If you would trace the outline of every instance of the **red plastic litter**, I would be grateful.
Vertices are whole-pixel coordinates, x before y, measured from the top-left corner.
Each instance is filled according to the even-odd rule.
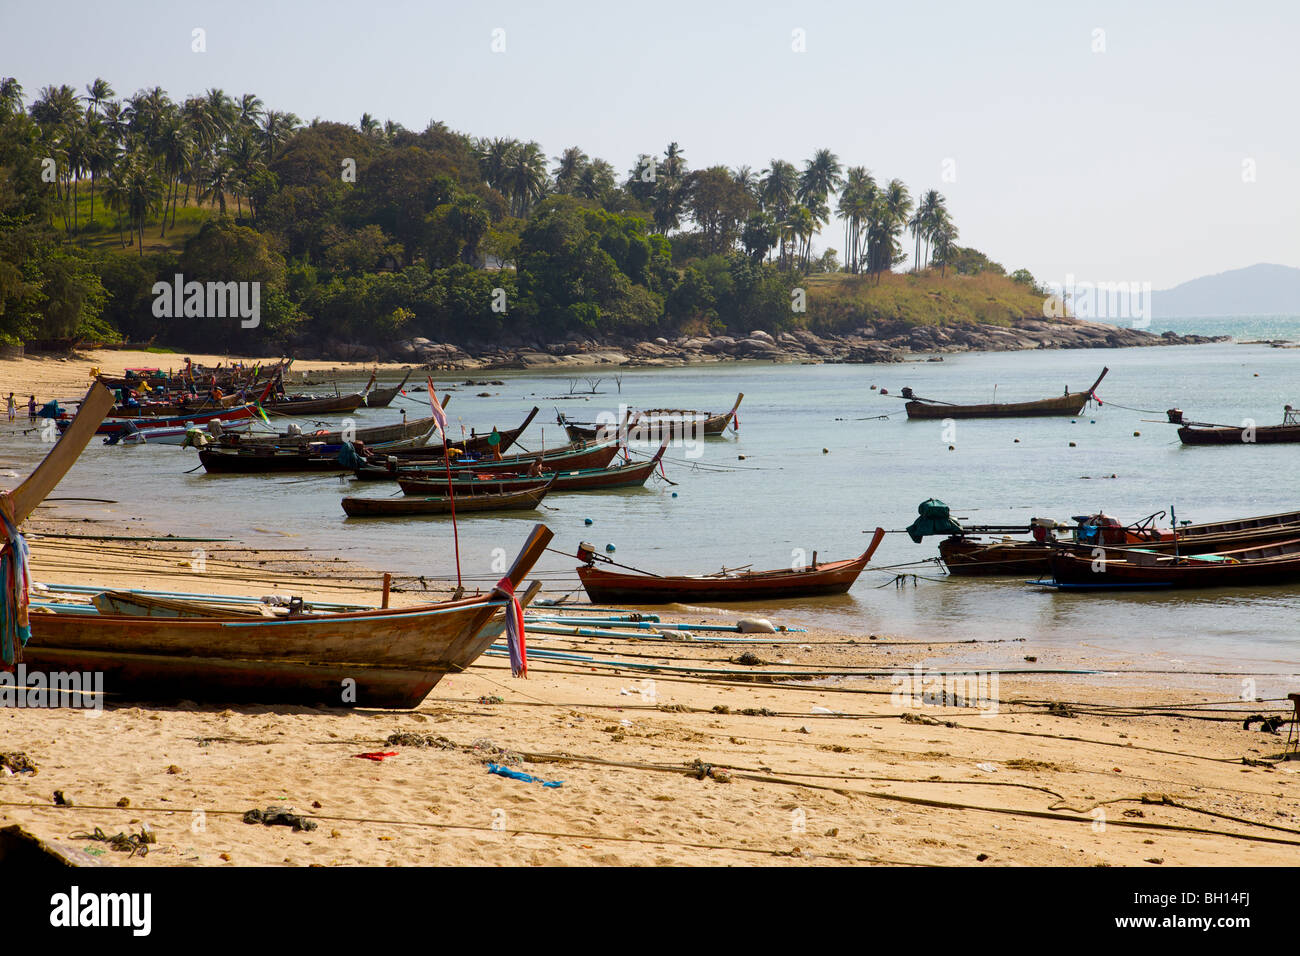
[[[398,752],[368,752],[354,755],[353,756],[357,758],[367,759],[377,761],[381,761],[386,758],[398,755]]]

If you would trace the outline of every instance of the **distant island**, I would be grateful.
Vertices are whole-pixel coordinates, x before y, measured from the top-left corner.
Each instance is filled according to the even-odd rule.
[[[1283,265],[1263,263],[1189,280],[1171,289],[1152,292],[1152,315],[1157,319],[1176,317],[1216,317],[1282,315],[1300,316],[1300,269]]]
[[[1024,268],[1012,272],[976,249],[961,246],[943,195],[845,164],[828,148],[799,163],[774,157],[766,168],[690,167],[679,143],[637,157],[625,174],[574,145],[549,160],[537,142],[469,136],[435,122],[419,133],[365,114],[356,125],[301,119],[250,94],[234,97],[217,88],[176,101],[158,86],[120,98],[107,81],[45,87],[29,98],[15,78],[0,79],[0,345],[12,350],[128,343],[167,350],[425,361],[426,355],[561,355],[604,344],[648,360],[666,346],[678,356],[762,357],[783,340],[794,358],[870,361],[906,349],[1161,344],[1186,340],[1063,322],[1047,289]],[[813,254],[812,241],[835,218],[842,226],[842,249]],[[712,351],[685,344],[718,340]]]

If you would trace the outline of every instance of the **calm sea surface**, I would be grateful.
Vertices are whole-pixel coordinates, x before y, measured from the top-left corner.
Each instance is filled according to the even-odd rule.
[[[1180,520],[1203,521],[1300,509],[1300,446],[1182,447],[1171,425],[1149,422],[1176,405],[1192,420],[1237,424],[1248,415],[1265,425],[1280,422],[1284,403],[1300,404],[1300,351],[1226,342],[1207,346],[949,355],[934,363],[811,366],[732,363],[716,367],[607,371],[593,396],[559,399],[600,372],[496,372],[472,376],[505,381],[501,386],[464,386],[466,375],[436,381],[455,396],[448,410],[454,428],[515,427],[534,403],[542,409],[521,444],[530,449],[562,442],[555,408],[586,421],[625,402],[640,407],[684,406],[723,411],[743,390],[739,432],[705,442],[699,458],[672,448],[665,468],[675,487],[654,479],[645,489],[551,496],[538,514],[463,516],[459,547],[466,578],[477,583],[494,581],[493,558],[514,553],[533,521],[545,520],[556,533],[553,547],[571,552],[584,539],[628,564],[659,571],[704,572],[750,564],[757,568],[786,566],[797,548],[832,560],[864,551],[870,528],[903,529],[926,497],[938,497],[969,523],[1025,523],[1032,516],[1060,518],[1102,510],[1129,522],[1173,506]],[[1300,586],[1198,593],[1088,595],[1051,593],[1014,580],[945,579],[933,565],[919,565],[916,586],[894,587],[891,573],[866,573],[846,597],[789,603],[776,615],[788,623],[949,639],[1027,637],[1037,647],[1057,645],[1213,669],[1281,674],[1300,672]],[[454,577],[451,523],[444,519],[346,521],[338,503],[343,494],[387,495],[396,487],[327,477],[238,477],[185,473],[197,464],[196,453],[167,446],[105,447],[95,442],[55,494],[116,498],[116,516],[144,515],[179,534],[236,536],[267,546],[318,547],[396,573]],[[1106,365],[1111,371],[1097,391],[1104,403],[1076,418],[962,421],[947,435],[941,422],[908,422],[896,394],[908,384],[922,396],[964,402],[1026,399],[1086,388]],[[1300,317],[1161,321],[1158,327],[1251,339],[1300,339]],[[904,534],[891,534],[874,560],[885,566],[934,557],[938,538],[916,546]],[[552,596],[577,588],[574,560],[551,554],[540,565]],[[390,421],[404,402],[412,417],[428,413],[421,393],[388,409],[357,412],[359,426]]]

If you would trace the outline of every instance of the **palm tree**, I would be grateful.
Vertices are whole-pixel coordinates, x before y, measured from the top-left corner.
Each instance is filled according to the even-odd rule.
[[[167,178],[162,215],[160,238],[164,238],[167,225],[167,209],[169,201],[172,211],[172,226],[175,227],[176,203],[179,193],[179,183],[182,172],[191,167],[194,151],[194,141],[180,114],[172,110],[165,119],[159,145],[159,159],[161,168]]]
[[[615,187],[615,171],[611,164],[601,159],[595,159],[585,166],[574,189],[574,195],[584,199],[600,201]]]
[[[23,111],[23,89],[20,83],[13,77],[0,78],[0,119]]]
[[[274,160],[276,152],[302,124],[300,119],[294,113],[272,110],[267,110],[263,116],[261,131],[261,142],[263,150],[263,161],[269,165]]]
[[[950,220],[945,218],[943,222],[937,227],[932,237],[934,244],[934,253],[939,256],[941,264],[941,276],[946,275],[946,266],[953,248],[958,232],[955,226]]]
[[[246,131],[242,131],[237,134],[226,153],[233,166],[235,182],[241,187],[236,193],[237,207],[237,216],[242,218],[242,200],[241,196],[256,173],[264,167],[258,155],[258,148],[251,135]]]
[[[508,165],[511,155],[519,144],[517,140],[509,138],[500,138],[488,139],[484,138],[476,141],[473,145],[474,152],[479,164],[481,178],[488,186],[503,193],[507,192],[506,182]]]
[[[86,86],[87,100],[89,105],[87,113],[98,113],[101,105],[112,98],[116,94],[107,80],[97,78]]]
[[[554,174],[554,180],[555,192],[563,194],[570,194],[574,192],[575,187],[583,172],[589,163],[589,157],[577,146],[567,148],[560,156],[554,158],[557,163]]]
[[[123,159],[112,194],[126,212],[133,231],[133,241],[138,241],[138,255],[143,256],[144,228],[149,213],[158,207],[164,196],[164,187],[154,168],[154,164],[146,152],[138,150]]]
[[[798,189],[799,174],[793,164],[783,160],[773,159],[763,174],[759,184],[759,198],[764,210],[772,215],[778,223],[784,223],[788,218],[790,210],[795,202]],[[780,261],[784,263],[786,252],[786,234],[783,230],[780,246]]]
[[[677,142],[671,142],[664,152],[664,160],[662,167],[663,176],[671,179],[680,180],[685,176],[687,166],[683,151]]]
[[[381,125],[377,118],[368,112],[364,112],[358,124],[358,129],[362,134],[373,138],[377,138],[381,130]]]
[[[530,142],[526,144],[517,144],[510,154],[505,172],[505,184],[510,190],[513,215],[523,217],[534,203],[544,195],[548,179],[545,155],[537,142]]]
[[[925,193],[918,208],[917,214],[920,220],[920,227],[926,243],[926,259],[928,264],[931,243],[935,235],[950,219],[945,199],[938,191],[931,189]]]
[[[254,94],[243,94],[236,105],[237,113],[237,127],[244,132],[251,133],[258,129],[258,120],[263,114],[263,101]]]
[[[899,179],[893,179],[878,195],[872,208],[868,231],[868,267],[875,273],[879,284],[881,273],[888,270],[903,257],[897,240],[910,218],[912,203],[906,187]]]
[[[200,202],[207,200],[219,205],[219,212],[222,217],[226,216],[226,201],[227,193],[233,191],[235,177],[234,168],[229,158],[223,154],[215,159],[208,169],[204,184],[204,191],[199,197]]]
[[[862,239],[878,192],[876,183],[870,172],[858,165],[847,170],[844,184],[836,210],[838,216],[845,220],[846,231],[845,246],[845,269],[852,273],[860,272],[863,255]]]

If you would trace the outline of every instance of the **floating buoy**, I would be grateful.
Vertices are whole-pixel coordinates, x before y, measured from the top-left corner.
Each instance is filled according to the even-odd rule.
[[[1070,442],[1069,443],[1069,447],[1076,447],[1076,443],[1072,441]]]
[[[829,452],[828,448],[823,447],[822,452],[824,454],[828,454]]]
[[[584,524],[587,525],[592,525],[593,523],[593,519],[589,518],[585,518],[587,519],[584,519]]]
[[[670,493],[672,498],[676,498],[678,497],[678,493],[674,491],[674,492]]]
[[[874,384],[873,383],[870,387],[870,390],[876,390],[877,388],[878,387]]]
[[[607,553],[612,553],[616,551],[615,547],[612,543],[606,545],[605,549]]]
[[[1071,424],[1077,424],[1077,420],[1071,420]]]
[[[954,445],[949,445],[947,449],[951,451],[956,449]]]
[[[1017,438],[1012,441],[1015,443],[1020,443],[1020,440],[1021,439]]]
[[[1095,419],[1091,419],[1090,422],[1090,424],[1095,424],[1096,422],[1096,420]]]
[[[738,455],[738,460],[746,460],[746,456],[744,455]]]
[[[1134,431],[1133,436],[1136,437],[1140,437],[1141,432],[1137,431]]]

